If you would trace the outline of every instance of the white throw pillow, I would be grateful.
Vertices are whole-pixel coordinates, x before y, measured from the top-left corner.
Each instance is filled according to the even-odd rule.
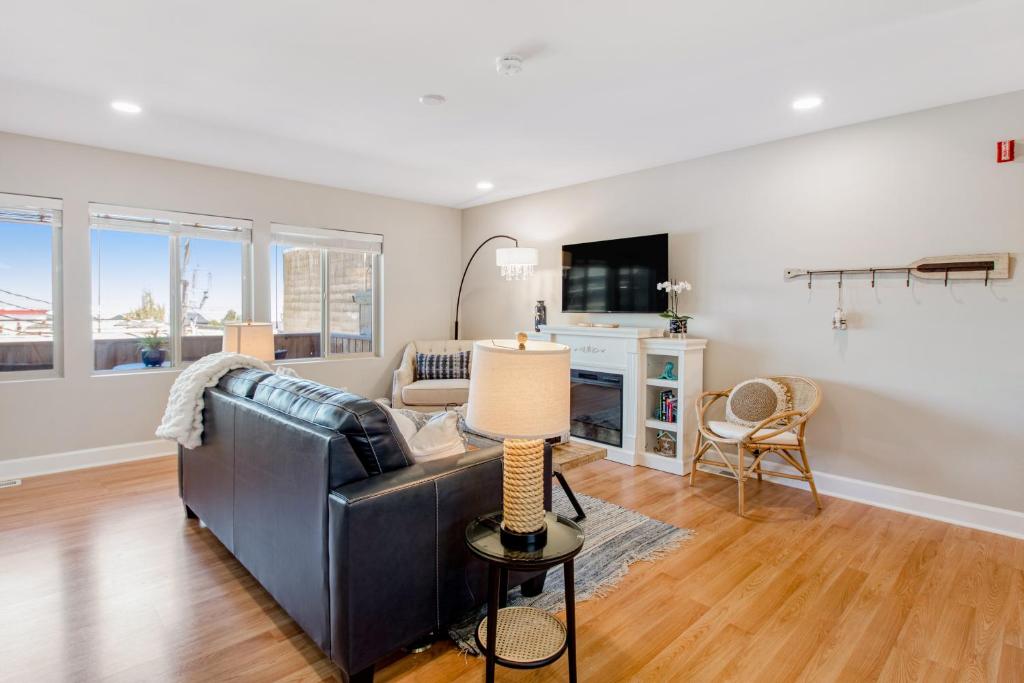
[[[399,411],[394,410],[387,406],[383,406],[391,416],[403,437],[407,443],[413,438],[417,431],[416,425],[410,418]]]
[[[458,415],[453,412],[439,413],[433,417],[407,441],[415,459],[419,462],[427,461],[459,454],[465,452],[465,444],[458,430]]]
[[[464,415],[464,409],[455,408],[449,411],[430,414],[404,409],[394,409],[379,400],[377,402],[390,414],[417,462],[432,460],[463,453],[466,449],[465,441],[459,429],[459,418]]]

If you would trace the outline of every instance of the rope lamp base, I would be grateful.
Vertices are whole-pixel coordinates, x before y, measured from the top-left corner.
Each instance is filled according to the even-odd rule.
[[[503,486],[503,518],[500,534],[502,544],[511,549],[524,550],[534,550],[544,547],[547,537],[544,502],[544,440],[506,439],[504,443]]]

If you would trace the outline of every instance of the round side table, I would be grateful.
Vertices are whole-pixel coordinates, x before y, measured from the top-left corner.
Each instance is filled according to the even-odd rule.
[[[466,543],[472,553],[489,564],[489,596],[487,616],[478,624],[476,635],[478,645],[486,657],[486,682],[494,681],[496,663],[513,668],[537,668],[552,663],[568,650],[570,682],[577,681],[576,662],[574,571],[574,559],[583,547],[584,535],[577,523],[549,511],[545,517],[548,533],[546,546],[535,551],[521,551],[503,547],[500,538],[501,512],[476,518],[466,528]],[[560,564],[564,565],[566,620],[565,624],[545,611],[530,607],[507,607],[508,570],[531,571],[544,570]]]

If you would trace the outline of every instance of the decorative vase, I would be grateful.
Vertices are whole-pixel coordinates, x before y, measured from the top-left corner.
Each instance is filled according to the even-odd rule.
[[[538,300],[535,306],[534,313],[534,326],[536,332],[540,332],[540,325],[547,325],[547,314],[545,302],[542,300]]]
[[[667,330],[668,336],[684,336],[687,332],[687,319],[681,318],[671,318],[668,321]]]
[[[141,352],[141,357],[144,367],[161,367],[165,361],[166,355],[166,351],[163,349],[143,349]]]

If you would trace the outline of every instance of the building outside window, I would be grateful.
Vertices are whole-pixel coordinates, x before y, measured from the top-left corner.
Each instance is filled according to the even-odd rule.
[[[62,201],[55,199],[7,194],[0,194],[0,373],[0,377],[11,378],[58,376],[61,371],[61,233]]]
[[[382,235],[300,227],[272,224],[271,268],[272,288],[271,303],[277,359],[324,358],[379,353],[379,283],[382,253]]]
[[[95,371],[135,371],[174,367],[221,350],[224,324],[249,318],[251,309],[251,222],[247,220],[91,204],[92,330]]]

